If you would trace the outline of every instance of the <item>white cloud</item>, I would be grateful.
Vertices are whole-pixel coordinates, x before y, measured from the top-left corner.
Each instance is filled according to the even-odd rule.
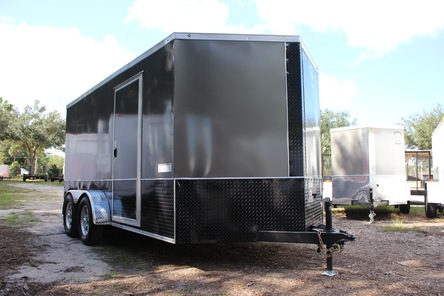
[[[22,108],[26,105],[32,105],[36,98],[49,110],[56,110],[64,114],[66,105],[109,75],[133,59],[134,55],[118,45],[115,39],[110,35],[100,42],[91,38],[82,36],[77,28],[56,28],[49,26],[33,26],[23,23],[17,25],[12,22],[0,22],[0,36],[2,36],[2,45],[0,49],[0,96],[9,101],[17,107]]]
[[[227,5],[217,0],[172,0],[168,1],[138,0],[133,3],[124,22],[129,22],[134,20],[138,20],[143,28],[150,29],[160,29],[165,32],[169,33],[176,32],[219,32],[225,30],[225,22],[228,17],[229,10]]]
[[[307,26],[318,32],[343,32],[347,37],[349,46],[364,48],[364,53],[359,59],[380,56],[395,49],[402,43],[408,42],[413,38],[419,36],[432,36],[444,28],[444,19],[442,15],[442,0],[424,0],[420,2],[416,0],[374,0],[370,1],[340,0],[335,1],[327,0],[251,0],[257,6],[257,16],[251,16],[256,12],[251,9],[245,12],[235,25],[231,19],[229,26],[227,22],[231,10],[242,8],[239,2],[226,0],[136,0],[129,9],[126,22],[139,21],[142,27],[149,29],[157,29],[167,33],[177,32],[250,33],[299,34],[301,26]],[[257,19],[258,23],[248,26],[240,26],[246,18]]]
[[[332,32],[341,30],[347,35],[349,46],[361,47],[377,56],[395,49],[400,43],[407,42],[417,36],[432,35],[444,28],[444,19],[442,15],[442,2],[438,0],[426,0],[422,1],[410,0],[375,0],[369,1],[339,0],[335,1],[325,0],[276,0],[272,1],[264,0],[256,0],[259,16],[267,25],[273,33],[282,34],[294,33],[300,25],[306,25],[319,32]]]
[[[156,29],[169,34],[176,32],[222,33],[253,33],[258,34],[262,33],[266,30],[263,25],[259,23],[252,26],[246,26],[241,24],[243,20],[239,20],[239,24],[230,26],[227,22],[230,12],[230,8],[226,1],[212,0],[165,0],[161,1],[153,0],[136,0],[129,9],[125,22],[138,21],[143,28],[150,29]],[[240,9],[245,6],[244,2],[234,3]],[[248,12],[244,15],[248,18]]]
[[[319,75],[319,87],[320,105],[321,109],[341,110],[345,110],[349,109],[353,98],[357,95],[357,88],[353,79],[340,80],[335,76],[326,74],[321,72]]]

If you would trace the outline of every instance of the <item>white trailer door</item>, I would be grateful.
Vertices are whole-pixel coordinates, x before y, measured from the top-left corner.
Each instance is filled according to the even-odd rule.
[[[118,85],[114,89],[114,119],[113,126],[114,134],[113,141],[114,145],[113,166],[113,200],[112,221],[116,222],[140,227],[141,215],[141,164],[142,120],[142,73],[140,73]]]

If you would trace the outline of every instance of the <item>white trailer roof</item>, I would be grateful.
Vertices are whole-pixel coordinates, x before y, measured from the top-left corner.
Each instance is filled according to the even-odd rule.
[[[403,131],[404,127],[401,125],[382,125],[380,126],[349,126],[337,128],[333,128],[329,131],[331,132],[342,131],[350,130],[365,129],[395,129],[397,130],[402,129]]]
[[[442,128],[444,128],[444,118],[443,118],[436,128],[432,134],[432,138],[437,134],[439,133]]]

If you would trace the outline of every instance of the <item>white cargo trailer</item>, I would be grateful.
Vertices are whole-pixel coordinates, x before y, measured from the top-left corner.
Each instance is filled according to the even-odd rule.
[[[426,187],[424,199],[426,215],[429,218],[433,218],[437,217],[438,211],[443,212],[444,206],[444,118],[442,120],[434,131],[432,135],[432,145],[433,167],[433,180],[429,180],[426,184]]]
[[[331,139],[332,177],[331,175],[333,204],[337,205],[344,204],[370,204],[370,190],[372,188],[374,204],[396,205],[400,207],[401,212],[408,213],[410,209],[410,190],[406,180],[405,163],[404,130],[402,126],[370,127],[351,126],[353,127],[334,128],[330,131]]]
[[[320,148],[318,73],[299,36],[232,35],[220,34],[193,34],[175,33],[68,105],[67,112],[65,172],[65,190],[63,212],[65,232],[70,236],[79,236],[86,245],[99,243],[105,225],[109,225],[175,244],[253,241],[272,241],[323,244],[331,247],[355,239],[352,235],[331,228],[331,218],[323,226],[322,187]]]
[[[9,166],[7,165],[2,164],[1,166],[0,164],[0,180],[3,180],[3,178],[9,178]]]

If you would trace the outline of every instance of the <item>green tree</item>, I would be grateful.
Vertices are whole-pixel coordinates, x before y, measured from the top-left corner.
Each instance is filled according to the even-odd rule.
[[[14,114],[16,111],[13,106],[12,104],[0,97],[0,140],[8,139],[9,135],[9,124],[12,118],[14,118]]]
[[[51,164],[48,170],[48,174],[50,178],[59,177],[62,175],[62,171],[57,165],[53,164]]]
[[[348,126],[356,124],[357,120],[355,119],[351,120],[350,115],[348,111],[334,111],[327,109],[322,109],[320,117],[321,140],[322,154],[330,154],[331,150],[330,129],[335,128]]]
[[[11,164],[13,161],[14,160],[10,157],[9,150],[13,142],[9,140],[0,140],[0,164]]]
[[[20,164],[16,161],[12,162],[12,163],[9,168],[9,173],[10,177],[14,178],[15,177],[21,173],[20,166]]]
[[[20,143],[9,141],[10,142],[8,151],[8,155],[12,158],[12,162],[17,160],[21,165],[24,165],[24,161],[27,157],[26,155],[26,151],[22,146]]]
[[[351,120],[350,115],[348,111],[334,111],[327,109],[321,110],[320,118],[321,140],[322,162],[323,175],[327,176],[332,174],[331,165],[331,146],[330,129],[335,128],[353,125],[357,123],[356,119]]]
[[[54,166],[58,167],[61,170],[63,170],[64,163],[64,159],[62,156],[58,155],[49,155],[47,158],[47,165],[50,166],[56,165]]]
[[[36,158],[44,152],[44,150],[53,147],[58,148],[64,144],[65,136],[65,121],[57,111],[46,112],[46,108],[40,105],[39,101],[36,100],[33,106],[25,106],[23,113],[19,113],[16,119],[10,122],[9,126],[11,139],[23,147],[27,153],[27,167],[31,168],[31,173],[35,172],[34,167]]]
[[[433,132],[444,117],[444,110],[442,106],[438,103],[433,106],[431,110],[427,112],[423,111],[422,113],[413,114],[406,118],[402,118],[403,123],[405,130],[405,143],[408,148],[413,149],[428,150],[432,148],[431,141],[431,137]]]
[[[0,151],[0,164],[6,164],[7,162],[8,157],[7,157],[6,153],[5,153],[2,151]],[[2,143],[0,140],[0,145],[2,145]]]

